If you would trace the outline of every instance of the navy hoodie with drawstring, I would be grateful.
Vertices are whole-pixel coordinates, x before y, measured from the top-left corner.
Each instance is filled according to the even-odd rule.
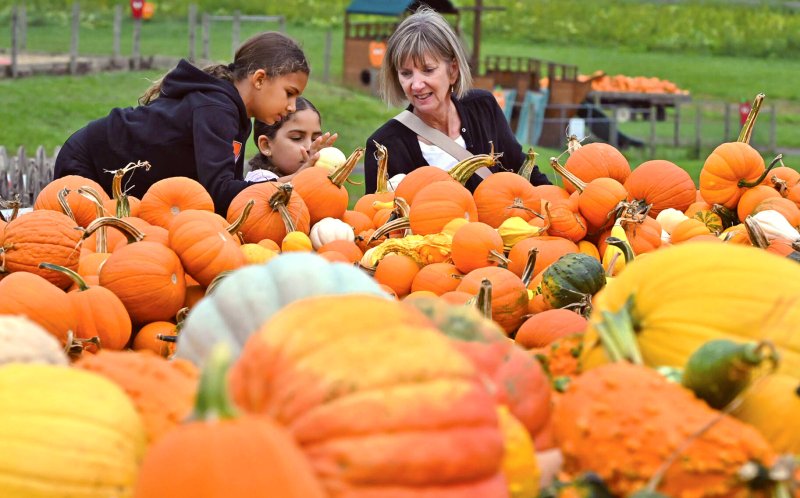
[[[213,198],[216,212],[224,216],[232,199],[251,183],[243,181],[244,148],[252,126],[243,101],[232,83],[215,77],[194,66],[184,59],[164,77],[158,98],[149,104],[131,108],[114,108],[107,117],[93,121],[70,137],[59,152],[56,160],[54,176],[79,175],[96,180],[110,196],[113,174],[108,172],[137,161],[147,161],[152,165],[148,171],[138,168],[126,176],[125,185],[129,194],[141,198],[148,188],[157,181],[170,177],[184,176],[199,181]]]

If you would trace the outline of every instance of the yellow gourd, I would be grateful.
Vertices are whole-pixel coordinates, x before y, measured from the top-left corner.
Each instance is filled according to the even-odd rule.
[[[736,341],[769,340],[775,344],[781,356],[779,371],[797,377],[800,370],[800,264],[749,246],[695,242],[665,248],[652,253],[646,258],[636,259],[593,300],[593,309],[585,339],[583,365],[588,368],[607,361],[598,333],[611,340],[602,341],[613,356],[639,361],[651,366],[670,366],[681,367],[692,352],[711,339],[728,339]],[[641,359],[636,354],[636,345],[641,352]]]
[[[510,498],[522,498],[538,496],[540,485],[540,471],[537,460],[535,448],[528,432],[524,425],[513,415],[505,405],[497,405],[498,419],[504,442],[504,454],[502,462],[502,470],[507,482]]]
[[[547,227],[538,227],[532,226],[521,217],[510,217],[501,223],[497,230],[503,241],[504,249],[509,250],[517,243],[525,239],[541,235],[545,232]]]
[[[99,498],[132,496],[139,465],[145,449],[145,434],[142,422],[128,396],[116,385],[100,375],[69,367],[38,364],[10,364],[0,368],[0,496],[19,498]]]
[[[294,231],[287,233],[281,243],[281,252],[291,252],[295,251],[304,252],[308,252],[312,251],[312,243],[308,235],[299,231]]]

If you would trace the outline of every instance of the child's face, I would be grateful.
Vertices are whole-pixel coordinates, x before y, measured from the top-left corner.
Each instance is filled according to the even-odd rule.
[[[311,109],[304,109],[293,114],[277,131],[273,140],[262,134],[258,139],[258,143],[261,153],[267,155],[279,174],[286,175],[294,173],[308,158],[311,145],[314,140],[322,134],[320,119],[316,112]]]
[[[248,108],[248,114],[255,118],[268,124],[273,124],[286,116],[295,111],[297,98],[304,90],[308,81],[308,75],[302,72],[295,72],[270,78],[262,75],[263,70],[258,70],[251,78],[256,92],[253,101]]]

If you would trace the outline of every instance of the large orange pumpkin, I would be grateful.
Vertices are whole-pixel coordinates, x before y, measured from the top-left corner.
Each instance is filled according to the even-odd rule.
[[[482,181],[475,190],[473,195],[477,208],[479,221],[495,228],[499,227],[502,222],[511,217],[519,217],[527,221],[536,215],[532,211],[540,209],[540,202],[532,184],[516,173],[508,172],[499,172],[491,175]]]
[[[485,278],[491,282],[492,292],[491,307],[493,320],[499,324],[505,331],[507,335],[512,335],[518,328],[527,312],[528,298],[528,293],[525,285],[520,278],[510,271],[504,268],[494,267],[485,267],[471,271],[462,278],[457,290],[477,295],[481,287],[481,283]]]
[[[228,221],[232,223],[241,216],[246,206],[251,200],[256,201],[249,214],[239,229],[246,243],[257,243],[266,238],[279,244],[289,232],[298,231],[308,234],[310,229],[310,216],[308,208],[298,193],[294,191],[290,184],[277,184],[273,182],[262,182],[250,186],[243,190],[232,200],[226,216]],[[325,168],[316,168],[322,170]]]
[[[456,218],[463,218],[473,222],[478,220],[477,208],[470,192],[458,182],[439,181],[428,185],[420,190],[415,197],[409,215],[409,220],[412,232],[416,234],[424,235],[441,232],[447,223]]]
[[[40,325],[52,335],[65,344],[70,331],[74,333],[78,330],[79,315],[72,301],[65,292],[37,274],[26,272],[15,272],[0,280],[0,314],[15,315],[23,315]]]
[[[349,195],[344,183],[363,154],[364,148],[357,148],[343,164],[330,174],[326,168],[307,168],[298,172],[292,182],[294,188],[305,203],[309,212],[311,225],[326,217],[330,217],[340,219],[348,207]]]
[[[454,349],[449,340],[431,325],[429,319],[396,301],[362,295],[319,296],[292,303],[274,315],[246,344],[228,379],[235,403],[246,411],[271,416],[293,433],[331,498],[351,496],[435,496],[439,498],[505,496],[507,492],[500,468],[504,449],[493,398],[472,362]]]
[[[598,142],[584,145],[571,153],[564,167],[586,183],[597,178],[607,177],[613,178],[623,185],[631,173],[631,168],[626,158],[615,148],[608,144]],[[575,192],[576,187],[568,182],[564,182],[565,188],[569,193]]]
[[[453,264],[441,262],[429,264],[421,268],[413,280],[411,290],[412,292],[421,291],[430,291],[440,296],[446,292],[455,291],[463,275]]]
[[[143,196],[139,205],[139,217],[151,224],[168,229],[172,219],[182,211],[192,209],[214,211],[214,205],[213,200],[205,188],[198,181],[185,177],[170,177],[158,181],[149,187]]]
[[[37,196],[33,206],[34,210],[46,209],[64,213],[58,198],[59,192],[66,187],[69,191],[65,199],[71,211],[78,226],[85,227],[95,219],[97,213],[94,203],[77,192],[78,188],[86,186],[93,188],[100,196],[103,202],[108,201],[109,197],[98,183],[93,180],[77,175],[69,175],[54,180],[44,187]]]
[[[712,204],[720,204],[730,209],[735,209],[741,197],[747,189],[759,185],[766,175],[765,163],[759,152],[747,143],[737,142],[728,142],[720,145],[708,156],[700,172],[699,189],[704,200]]]
[[[578,246],[572,241],[562,237],[548,236],[541,236],[525,239],[514,246],[509,253],[510,262],[508,268],[516,275],[521,278],[528,260],[529,251],[534,248],[537,249],[536,259],[533,271],[533,276],[537,275],[542,272],[545,268],[565,254],[579,252]]]
[[[489,266],[496,266],[508,262],[503,253],[503,241],[499,233],[486,223],[478,222],[473,222],[465,224],[456,230],[452,240],[451,255],[453,263],[460,272],[467,273],[478,268]]]
[[[655,217],[664,209],[673,208],[683,212],[696,200],[696,191],[694,182],[688,172],[671,162],[664,160],[651,160],[643,163],[634,169],[624,184],[630,200],[636,200],[652,205],[649,215]]]
[[[447,172],[440,168],[435,166],[422,166],[415,169],[405,176],[398,185],[394,196],[404,198],[409,205],[413,204],[417,194],[424,188],[433,183],[442,181],[451,182],[457,182]]]

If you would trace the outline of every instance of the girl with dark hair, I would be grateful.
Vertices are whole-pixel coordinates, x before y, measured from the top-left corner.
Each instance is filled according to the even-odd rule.
[[[107,173],[133,161],[146,160],[153,166],[148,170],[136,169],[129,181],[129,194],[139,197],[154,183],[167,177],[184,176],[197,180],[207,189],[214,201],[216,211],[224,216],[231,201],[239,192],[251,184],[243,179],[245,143],[251,131],[251,117],[270,125],[280,121],[296,110],[296,100],[306,87],[310,70],[304,53],[296,42],[281,33],[267,32],[252,36],[239,47],[231,64],[215,65],[200,69],[184,60],[143,94],[138,107],[112,110],[108,116],[92,122],[72,135],[63,146],[56,159],[55,176],[80,175],[96,181],[110,194],[113,175]]]
[[[311,102],[302,97],[298,97],[295,111],[286,118],[270,125],[257,120],[254,124],[253,140],[259,150],[258,154],[251,159],[249,163],[251,170],[244,179],[248,181],[273,181],[288,182],[301,170],[314,165],[319,157],[319,151],[323,148],[332,146],[339,135],[328,132],[322,134],[321,125],[321,115]]]

